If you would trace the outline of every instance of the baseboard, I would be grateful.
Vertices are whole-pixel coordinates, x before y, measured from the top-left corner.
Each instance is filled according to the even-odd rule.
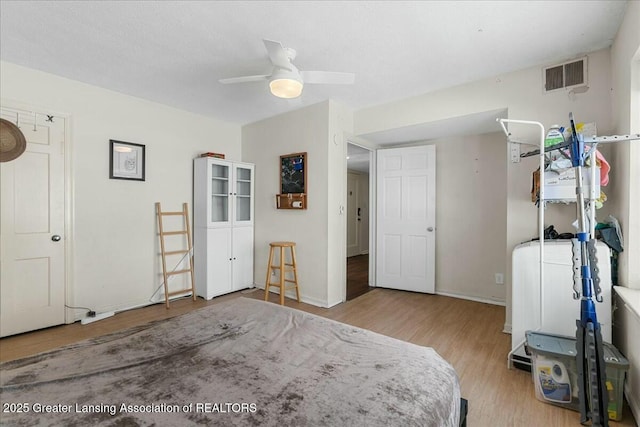
[[[344,302],[341,298],[340,300],[333,302],[331,302],[327,305],[329,306],[325,306],[322,308],[330,308],[340,304]]]
[[[332,305],[328,305],[326,301],[322,301],[311,298],[305,297],[301,297],[301,302],[319,307],[324,308],[330,308],[331,306]]]
[[[88,324],[114,316],[116,314],[113,311],[109,312],[99,313],[92,317],[86,317],[81,320],[81,324],[84,325]]]
[[[450,297],[467,300],[483,303],[501,306],[506,306],[506,303],[503,301],[493,300],[485,298],[469,296],[461,294],[452,293],[448,292],[436,291],[435,293],[438,295]]]
[[[117,306],[113,305],[105,307],[97,308],[105,313],[110,312],[118,313],[132,310],[146,307],[158,304],[165,304],[164,296],[158,301],[153,300],[149,300],[145,302],[129,305],[123,307],[119,305]],[[172,301],[180,299],[187,297],[191,297],[192,293],[188,291],[184,294],[171,297],[169,300]],[[81,321],[85,318],[84,315],[81,314],[74,316],[74,322]]]
[[[503,327],[503,333],[511,334],[512,332],[512,325],[510,324],[505,323]]]
[[[300,299],[301,302],[319,307],[324,308],[330,308],[332,305],[327,305],[326,301],[315,300],[317,299],[301,296]],[[290,298],[295,299],[295,292],[291,292],[286,294],[286,298]],[[279,295],[279,288],[271,289],[269,292],[274,294]],[[264,287],[261,287],[262,291],[264,291]],[[340,302],[333,305],[340,303]]]

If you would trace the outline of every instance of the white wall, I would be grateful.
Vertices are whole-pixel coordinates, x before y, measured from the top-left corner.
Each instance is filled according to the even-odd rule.
[[[73,271],[69,272],[70,290],[67,301],[68,305],[87,306],[99,312],[121,309],[148,303],[151,296],[162,282],[162,278],[154,203],[159,200],[167,210],[180,210],[183,202],[192,203],[192,159],[202,152],[211,151],[225,153],[229,159],[240,160],[240,127],[210,118],[197,115],[64,78],[8,63],[2,62],[0,66],[0,83],[3,101],[13,101],[70,115],[71,141],[71,175],[73,232],[70,243]],[[137,182],[109,179],[109,139],[132,142],[146,145],[146,182]]]
[[[255,283],[260,287],[264,287],[266,276],[269,242],[287,240],[296,242],[299,285],[303,301],[319,306],[328,307],[343,301],[346,281],[346,217],[340,209],[346,205],[346,147],[345,132],[352,132],[352,113],[345,107],[333,101],[327,101],[247,125],[242,128],[242,159],[256,164],[255,267]],[[279,191],[279,156],[296,152],[307,152],[307,166],[308,210],[276,210],[275,196]]]
[[[588,54],[589,91],[571,96],[566,91],[559,91],[547,94],[543,93],[542,65],[462,85],[393,102],[359,110],[354,113],[354,134],[359,135],[453,118],[508,108],[510,118],[540,121],[547,127],[555,123],[568,123],[568,114],[571,110],[579,121],[596,121],[601,132],[608,132],[611,126],[610,109],[607,104],[610,89],[609,48]],[[496,130],[500,129],[496,123]]]
[[[640,300],[637,296],[640,291],[640,265],[637,261],[640,257],[640,140],[628,143],[615,144],[613,148],[616,168],[613,172],[614,190],[614,205],[624,233],[625,247],[620,257],[619,277],[620,285],[634,290],[626,295],[630,298],[626,303],[619,300],[618,310],[614,311],[614,343],[629,360],[630,366],[626,388],[626,395],[636,420],[640,420]],[[618,134],[640,133],[640,30],[638,26],[640,19],[640,2],[630,1],[627,6],[625,17],[611,49],[612,77],[612,96],[613,128]]]
[[[640,31],[637,26],[640,19],[640,2],[629,2],[627,12],[611,50],[612,74],[612,97],[613,125],[615,133],[624,134],[640,132],[640,101],[638,101],[640,89]],[[624,233],[628,235],[640,236],[640,145],[637,141],[631,143],[617,144],[613,147],[616,170],[611,171],[615,177],[615,202]],[[620,258],[620,280],[625,286],[640,289],[640,265],[629,260],[640,259],[640,238],[633,239],[627,238],[625,248]]]
[[[515,119],[539,121],[547,128],[553,123],[568,124],[568,112],[573,112],[578,121],[596,122],[600,134],[611,133],[610,94],[610,71],[609,48],[588,54],[589,89],[586,93],[571,95],[565,91],[543,94],[542,66],[527,69],[415,97],[356,111],[354,115],[354,134],[359,135],[490,111],[508,109],[509,118]],[[508,162],[506,178],[507,216],[505,246],[502,251],[506,266],[506,296],[507,308],[505,329],[510,329],[511,308],[510,304],[511,292],[510,264],[512,249],[519,243],[537,235],[537,210],[530,200],[531,173],[537,168],[536,159],[530,158],[520,163]],[[531,136],[522,128],[520,132],[525,138]],[[456,263],[461,261],[453,257],[447,262]],[[484,292],[480,284],[477,292]],[[507,148],[505,143],[505,156]]]
[[[328,176],[326,191],[328,195],[328,277],[328,292],[327,307],[335,305],[346,300],[346,213],[347,197],[346,193],[347,179],[347,136],[353,132],[353,112],[343,105],[333,101],[329,101],[329,123]]]
[[[449,138],[432,141],[436,146],[436,220],[437,228],[436,251],[436,293],[505,304],[505,285],[496,285],[495,273],[505,274],[506,264],[504,253],[506,242],[506,214],[507,162],[502,135],[497,133],[483,135]]]

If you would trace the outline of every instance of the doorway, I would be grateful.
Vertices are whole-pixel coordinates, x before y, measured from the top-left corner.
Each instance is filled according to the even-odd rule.
[[[436,209],[435,165],[436,154],[434,145],[418,146],[378,150],[377,187],[378,191],[377,206],[377,248],[376,253],[378,257],[376,278],[378,286],[401,290],[435,294],[435,217]]]
[[[352,143],[348,143],[347,148],[347,247],[346,274],[347,278],[346,291],[346,300],[350,300],[362,295],[370,290],[370,253],[369,249],[370,241],[370,178],[372,152],[368,149]]]

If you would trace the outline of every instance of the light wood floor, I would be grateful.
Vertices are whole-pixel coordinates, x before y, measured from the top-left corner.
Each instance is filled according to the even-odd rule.
[[[348,257],[346,261],[347,268],[346,269],[347,273],[346,296],[347,301],[351,300],[360,296],[371,290],[369,286],[368,274],[369,272],[369,254],[364,255],[360,255]]]
[[[536,399],[530,373],[518,370],[508,370],[506,359],[510,344],[510,335],[502,333],[505,311],[503,307],[440,296],[419,294],[378,288],[355,299],[329,309],[324,309],[286,299],[286,305],[416,344],[432,347],[455,367],[460,379],[462,396],[469,400],[468,427],[557,426],[580,426],[579,413],[543,403]],[[0,340],[0,361],[11,360],[55,348],[67,344],[155,320],[174,316],[209,305],[222,304],[232,298],[245,297],[263,299],[263,290],[249,290],[217,298],[211,301],[185,299],[173,302],[169,311],[161,304],[117,314],[113,317],[84,326],[79,323],[57,327],[6,338]],[[623,422],[610,422],[610,426],[637,426],[627,405],[625,405]],[[270,301],[277,302],[277,295],[272,295]]]

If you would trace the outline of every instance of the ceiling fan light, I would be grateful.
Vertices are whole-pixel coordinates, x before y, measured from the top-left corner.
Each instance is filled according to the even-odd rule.
[[[271,93],[276,97],[288,99],[295,98],[301,95],[303,87],[302,82],[298,80],[289,78],[278,78],[270,81],[269,85]]]

